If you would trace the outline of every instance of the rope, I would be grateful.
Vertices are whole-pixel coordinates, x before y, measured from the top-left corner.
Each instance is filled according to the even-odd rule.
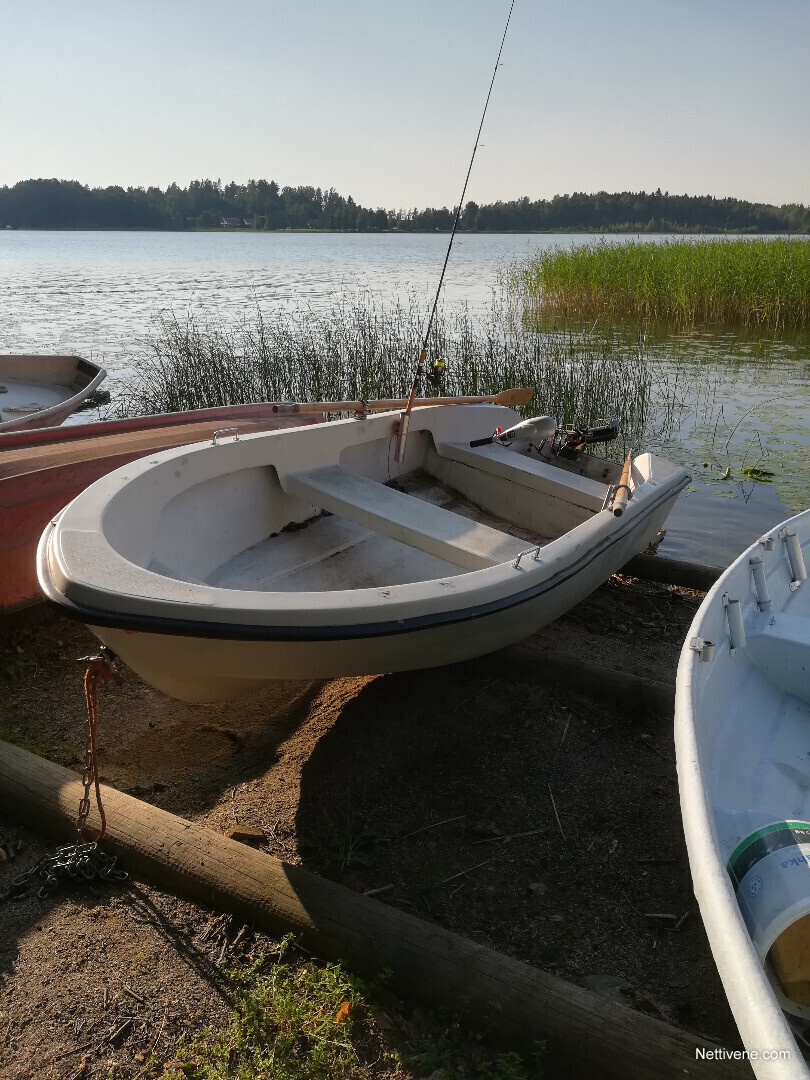
[[[101,796],[97,754],[98,703],[98,685],[101,678],[107,681],[114,675],[113,667],[104,656],[90,657],[84,676],[84,692],[86,708],[86,752],[83,779],[85,791],[80,803],[77,828],[80,839],[85,840],[84,832],[89,811],[89,790],[91,783],[94,787],[101,824],[101,828],[96,840],[100,840],[106,835],[106,819]]]

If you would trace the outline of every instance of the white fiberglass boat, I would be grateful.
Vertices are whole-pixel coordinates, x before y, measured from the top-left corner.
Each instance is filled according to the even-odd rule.
[[[810,583],[806,579],[806,561],[810,556],[810,514],[809,510],[771,531],[740,556],[709,591],[690,629],[678,668],[675,733],[682,814],[694,886],[713,954],[737,1025],[757,1077],[810,1078],[784,1013],[803,1028],[810,1017]]]
[[[59,425],[91,395],[95,392],[106,376],[105,370],[97,365],[78,356],[42,355],[14,355],[0,354],[0,432]]]
[[[619,486],[621,467],[583,453],[573,461],[557,455],[558,441],[470,444],[520,420],[516,411],[496,405],[474,404],[414,409],[401,463],[395,446],[399,413],[386,413],[164,451],[128,465],[99,480],[75,499],[44,532],[38,552],[39,587],[63,613],[82,621],[146,681],[173,696],[190,701],[226,700],[276,679],[324,678],[438,666],[490,652],[525,638],[584,598],[655,538],[677,494],[689,480],[685,471],[647,453],[634,458],[627,485],[633,496],[621,517],[607,507],[612,484]]]

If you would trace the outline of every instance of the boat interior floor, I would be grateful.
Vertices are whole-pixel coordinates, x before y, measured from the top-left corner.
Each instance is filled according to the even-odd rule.
[[[288,528],[239,553],[208,576],[206,583],[214,587],[263,591],[324,591],[382,587],[454,576],[466,571],[464,567],[342,515],[323,511],[309,521]],[[395,487],[385,489],[393,495],[404,493],[470,524],[470,532],[477,535],[482,528],[498,535],[515,553],[529,546],[548,543],[551,538],[538,535],[486,512],[462,495],[422,471],[399,480]]]
[[[69,393],[66,387],[53,384],[45,384],[9,378],[0,378],[0,420],[9,421],[22,418],[28,415],[57,405],[68,397]]]

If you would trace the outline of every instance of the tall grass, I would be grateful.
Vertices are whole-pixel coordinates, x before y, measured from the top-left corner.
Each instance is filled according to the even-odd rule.
[[[583,316],[611,320],[633,319],[670,322],[683,326],[717,322],[779,330],[810,327],[810,239],[718,239],[694,241],[668,240],[660,243],[634,242],[611,244],[601,240],[567,250],[556,248],[534,254],[526,265],[511,268],[507,283],[513,294],[527,300],[531,322],[531,310],[567,317]]]
[[[237,321],[202,321],[192,314],[182,318],[173,313],[163,315],[131,363],[135,373],[124,386],[122,413],[133,415],[186,410],[261,401],[310,401],[370,399],[406,396],[410,386],[426,314],[424,305],[414,298],[386,306],[372,295],[339,298],[326,310],[305,308],[268,315],[260,312]],[[445,395],[491,394],[512,386],[531,386],[537,390],[528,412],[549,414],[564,426],[617,417],[628,440],[638,442],[650,401],[653,371],[642,348],[603,334],[514,332],[510,312],[495,305],[481,317],[463,306],[439,310],[431,338],[429,356],[446,362]]]

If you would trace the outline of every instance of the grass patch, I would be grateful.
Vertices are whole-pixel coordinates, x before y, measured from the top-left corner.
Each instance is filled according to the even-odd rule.
[[[152,414],[263,401],[314,401],[406,397],[420,346],[426,311],[415,299],[387,306],[371,296],[338,299],[327,310],[302,309],[255,315],[235,322],[209,321],[168,313],[161,317],[131,364],[134,374],[123,387],[120,409],[124,415]],[[643,348],[611,334],[576,332],[538,333],[514,330],[515,321],[509,309],[495,306],[482,317],[463,307],[440,311],[433,327],[429,356],[446,362],[444,394],[486,394],[521,385],[537,389],[527,414],[548,413],[564,426],[617,418],[628,444],[638,445],[650,400],[654,375]]]
[[[11,716],[7,722],[0,717],[0,741],[16,746],[33,754],[47,759],[66,768],[79,758],[79,747],[74,743],[67,743],[60,745],[55,745],[40,738],[26,729],[27,718],[21,718],[17,723]]]
[[[512,293],[527,302],[529,323],[541,313],[567,318],[582,317],[617,320],[667,321],[683,327],[715,322],[780,330],[810,328],[810,240],[778,238],[774,239],[720,239],[689,241],[670,239],[660,243],[630,241],[619,245],[600,241],[568,249],[556,248],[536,253],[525,265],[512,267],[506,283]]]
[[[52,748],[45,742],[23,731],[17,727],[12,727],[0,723],[0,740],[16,746],[38,756],[47,757],[52,756]]]
[[[384,986],[385,978],[370,984],[353,979],[339,964],[321,964],[297,956],[289,937],[268,953],[260,952],[249,963],[228,972],[235,986],[234,1006],[230,1022],[220,1030],[206,1028],[176,1046],[174,1059],[162,1066],[147,1062],[141,1076],[166,1080],[408,1080],[448,1067],[448,1075],[474,1080],[535,1080],[541,1076],[540,1063],[530,1072],[519,1055],[513,1052],[495,1055],[484,1050],[481,1041],[484,1030],[469,1036],[456,1021],[417,1010],[409,1020]]]

